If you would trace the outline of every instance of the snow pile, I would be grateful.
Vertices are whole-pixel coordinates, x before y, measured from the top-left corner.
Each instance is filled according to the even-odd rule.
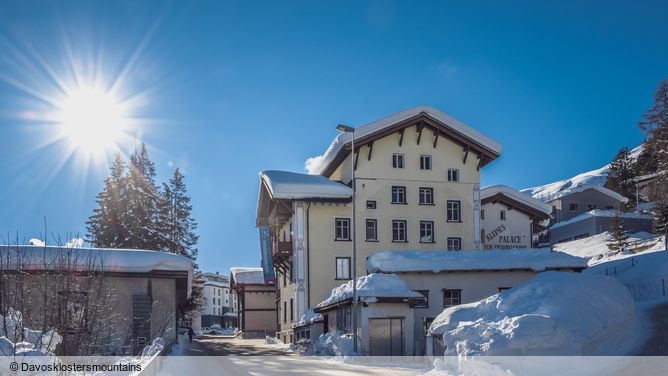
[[[83,247],[85,242],[84,239],[78,238],[72,238],[70,241],[66,242],[64,246],[67,248],[79,248]]]
[[[301,317],[300,319],[297,323],[293,324],[293,328],[299,327],[311,324],[315,322],[322,322],[324,319],[322,315],[318,313],[315,313],[313,309],[308,309]]]
[[[610,166],[609,164],[600,168],[579,174],[572,178],[521,190],[522,192],[527,193],[538,199],[545,201],[550,198],[555,196],[565,190],[572,188],[592,186],[603,186],[606,182]],[[640,145],[630,151],[630,157],[634,160],[639,156],[643,149],[643,145]]]
[[[480,198],[484,200],[498,194],[504,195],[514,200],[522,203],[548,215],[552,212],[552,206],[540,200],[534,198],[527,194],[523,193],[505,185],[494,185],[481,189]]]
[[[261,172],[260,176],[272,197],[276,199],[293,199],[316,198],[334,198],[347,199],[352,196],[352,189],[346,185],[339,182],[330,180],[323,176],[305,174],[283,171],[270,170]]]
[[[616,210],[606,210],[596,209],[584,213],[565,221],[559,222],[553,225],[550,229],[555,229],[585,220],[589,218],[596,217],[605,217],[610,218],[619,217],[623,219],[644,219],[650,221],[654,218],[650,215],[634,212],[623,212]]]
[[[342,356],[355,355],[352,337],[345,334],[339,331],[333,331],[321,335],[313,345],[313,351],[315,355],[326,356]]]
[[[417,106],[391,115],[361,126],[355,129],[355,140],[359,139],[380,131],[401,122],[417,117],[422,114],[429,116],[457,133],[490,150],[497,155],[501,153],[502,148],[500,144],[476,130],[454,118],[432,107],[426,106]],[[352,139],[351,133],[340,133],[333,141],[328,148],[324,155],[309,158],[305,166],[310,168],[308,172],[316,175],[321,174]]]
[[[6,316],[0,316],[0,349],[0,355],[5,356],[15,355],[22,356],[53,355],[58,345],[62,342],[62,338],[58,333],[53,330],[45,332],[23,328],[22,312],[9,308]]]
[[[358,299],[365,302],[375,302],[379,298],[387,298],[394,297],[403,298],[424,299],[423,295],[419,293],[409,289],[405,282],[395,274],[370,274],[357,278],[356,286]],[[327,299],[319,303],[315,308],[323,307],[352,298],[353,294],[353,281],[350,281],[333,289]]]
[[[230,270],[235,284],[265,284],[263,269],[255,267],[232,267]]]
[[[435,319],[429,330],[432,334],[441,335],[446,346],[446,355],[480,356],[485,355],[624,355],[635,345],[640,326],[633,300],[626,287],[613,278],[599,275],[550,272],[545,272],[525,284],[500,293],[477,302],[447,308]]]
[[[628,252],[616,254],[612,254],[606,244],[611,240],[611,236],[609,232],[605,232],[592,236],[567,242],[559,243],[554,245],[555,250],[576,256],[589,259],[588,263],[591,266],[610,260],[630,257]],[[628,250],[632,252],[651,252],[665,249],[661,237],[644,232],[630,234],[628,241],[629,245]]]
[[[45,242],[39,239],[34,238],[29,240],[28,244],[32,246],[45,246]]]
[[[266,336],[265,339],[265,344],[272,345],[282,345],[284,344],[280,339],[276,337]]]
[[[372,255],[367,261],[367,270],[371,273],[384,272],[388,273],[409,272],[431,272],[438,273],[444,271],[496,270],[530,269],[536,271],[543,271],[548,269],[567,268],[576,268],[581,269],[587,267],[587,260],[560,252],[553,252],[546,248],[538,249],[478,250],[453,252],[449,251],[435,251],[431,252],[419,251],[383,251]]]
[[[145,347],[142,351],[141,357],[142,359],[151,358],[161,353],[165,347],[166,343],[162,337],[158,337],[153,340],[151,344]]]
[[[665,297],[668,292],[668,252],[662,251],[658,252],[649,252],[603,263],[597,264],[587,271],[586,274],[597,275],[607,275],[615,278],[628,287],[635,300],[640,301],[656,299]],[[664,249],[665,245],[661,244]]]

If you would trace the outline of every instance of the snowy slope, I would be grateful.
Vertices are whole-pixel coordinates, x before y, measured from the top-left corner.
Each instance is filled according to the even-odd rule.
[[[539,186],[524,189],[520,191],[526,193],[538,199],[543,199],[555,196],[559,192],[571,188],[585,186],[603,186],[607,180],[607,177],[610,165],[608,164],[600,168],[590,171],[581,173],[569,179],[562,180]],[[643,145],[640,145],[630,151],[631,156],[634,160],[639,156],[643,149]]]
[[[643,232],[631,234],[629,240],[630,244],[629,253],[611,255],[606,243],[610,240],[610,235],[607,231],[603,233],[584,238],[575,240],[554,245],[555,250],[572,255],[584,258],[589,259],[589,265],[595,265],[607,261],[629,257],[634,255],[634,252],[650,252],[664,249],[663,241],[659,237]]]

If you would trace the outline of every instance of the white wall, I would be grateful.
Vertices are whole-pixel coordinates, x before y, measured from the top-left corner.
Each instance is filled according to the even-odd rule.
[[[484,211],[484,219],[481,218],[481,228],[484,229],[483,246],[486,249],[507,248],[530,248],[532,244],[531,224],[532,220],[528,215],[517,210],[509,210],[507,206],[499,202],[495,203],[489,202],[481,206]],[[506,220],[500,220],[501,211],[505,211]]]

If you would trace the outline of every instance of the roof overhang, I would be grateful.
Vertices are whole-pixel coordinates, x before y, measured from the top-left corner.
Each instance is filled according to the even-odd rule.
[[[481,206],[490,203],[500,203],[504,205],[510,209],[519,211],[527,215],[533,220],[542,221],[550,218],[549,214],[546,213],[524,203],[508,195],[501,193],[497,193],[493,195],[481,199]]]

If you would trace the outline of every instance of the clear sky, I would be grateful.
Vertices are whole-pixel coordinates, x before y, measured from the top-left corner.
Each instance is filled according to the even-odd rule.
[[[230,265],[259,266],[258,238],[254,223],[260,169],[302,170],[306,158],[323,153],[341,123],[357,126],[414,105],[432,105],[481,131],[505,146],[502,157],[483,169],[483,185],[498,183],[524,188],[565,178],[606,164],[621,146],[635,146],[643,140],[636,124],[650,104],[658,82],[668,76],[667,3],[663,1],[584,1],[396,2],[374,1],[189,2],[111,1],[4,1],[0,3],[0,232],[6,239],[40,237],[47,219],[47,232],[62,236],[82,234],[107,171],[104,161],[84,164],[80,153],[69,154],[67,140],[55,140],[48,99],[61,94],[58,79],[69,81],[77,72],[83,81],[97,77],[106,82],[117,82],[119,95],[132,100],[132,137],[118,145],[127,153],[132,150],[135,138],[146,142],[157,167],[159,180],[165,180],[176,165],[184,169],[199,226],[201,268],[227,273]]]

